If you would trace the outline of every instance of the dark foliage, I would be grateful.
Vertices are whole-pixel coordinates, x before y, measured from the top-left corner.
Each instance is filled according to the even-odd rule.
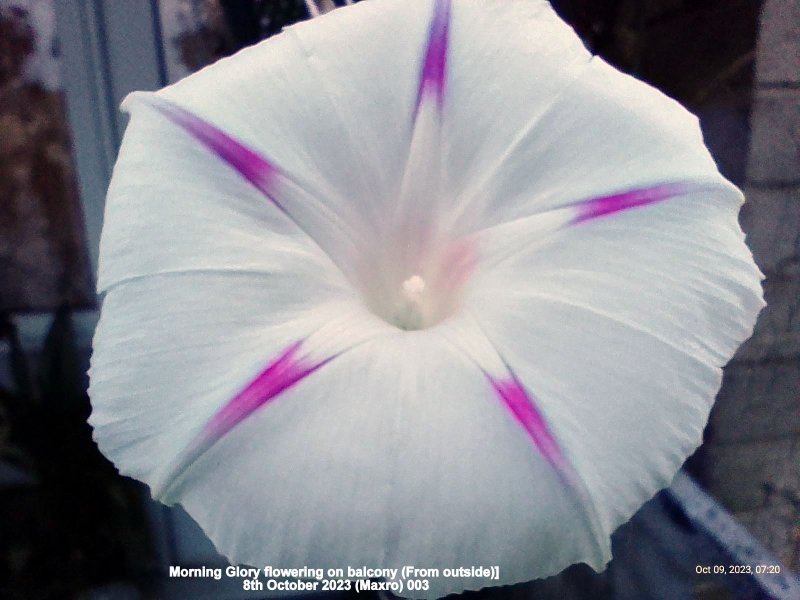
[[[36,374],[22,354],[15,328],[6,316],[0,317],[0,342],[9,346],[15,389],[0,389],[0,462],[22,475],[14,484],[0,487],[0,565],[0,597],[23,600],[75,598],[80,592],[105,582],[134,577],[147,565],[150,545],[141,509],[140,488],[120,475],[99,452],[91,437],[91,430],[86,421],[90,411],[83,366],[77,357],[70,314],[63,310],[58,313],[47,336]]]

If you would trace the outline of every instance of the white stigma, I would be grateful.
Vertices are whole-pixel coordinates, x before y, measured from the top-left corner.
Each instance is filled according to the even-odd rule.
[[[416,250],[410,254],[407,244],[400,240],[382,252],[376,252],[366,257],[357,282],[363,294],[366,306],[376,315],[391,325],[403,330],[412,331],[430,328],[454,314],[460,309],[462,296],[474,262],[471,244],[460,240],[453,242],[445,240],[436,244],[428,243],[424,252]]]
[[[424,296],[426,285],[425,281],[420,275],[413,275],[401,283],[401,301],[396,314],[395,322],[403,329],[418,329],[423,327],[425,323]]]
[[[402,291],[405,298],[412,303],[417,304],[421,302],[426,285],[424,279],[418,275],[413,275],[402,282]]]

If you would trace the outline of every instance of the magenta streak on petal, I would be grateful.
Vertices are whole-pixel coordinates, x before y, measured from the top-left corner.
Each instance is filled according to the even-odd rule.
[[[304,364],[297,356],[303,342],[298,342],[292,345],[272,362],[240,392],[229,401],[211,420],[206,426],[200,436],[204,441],[214,442],[227,433],[251,414],[290,387],[320,367],[323,363]]]
[[[577,209],[577,213],[570,224],[577,224],[597,218],[610,215],[630,209],[662,201],[685,193],[690,187],[686,184],[665,184],[646,188],[636,189],[603,197],[599,197],[583,201],[573,206]]]
[[[446,77],[449,30],[451,7],[451,0],[434,0],[434,12],[430,27],[424,63],[422,71],[416,106],[418,111],[424,95],[434,94],[437,104],[437,109],[442,110]]]
[[[580,506],[580,510],[588,528],[594,533],[594,541],[598,544],[606,535],[600,523],[593,501],[580,476],[565,456],[534,401],[510,370],[509,375],[502,379],[493,377],[486,372],[486,376],[509,411],[523,428],[564,486],[573,493]],[[600,549],[599,554],[604,554]]]
[[[180,456],[171,470],[162,494],[164,493],[184,470],[217,441],[260,408],[264,406],[289,388],[332,360],[333,356],[317,362],[308,362],[298,356],[303,342],[296,342],[287,348],[244,388],[216,413]]]
[[[559,446],[534,402],[520,382],[513,377],[503,380],[487,375],[492,385],[509,410],[528,435],[543,456],[561,478],[570,482],[574,479],[571,474],[571,469],[564,456]]]
[[[279,173],[277,169],[258,153],[216,127],[187,110],[161,98],[151,104],[174,123],[178,125],[213,152],[269,198],[277,207],[286,212],[285,208],[275,199],[273,187]]]

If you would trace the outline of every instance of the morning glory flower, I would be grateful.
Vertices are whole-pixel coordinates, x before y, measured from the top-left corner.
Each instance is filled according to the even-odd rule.
[[[428,590],[405,592],[426,597],[549,576],[578,561],[602,570],[610,558],[610,533],[669,481],[698,443],[721,378],[721,368],[750,334],[762,302],[760,278],[737,221],[742,194],[718,173],[694,116],[666,96],[591,56],[545,0],[370,0],[321,15],[155,93],[133,93],[122,105],[131,115],[108,195],[97,286],[105,295],[91,366],[92,423],[100,449],[126,474],[148,483],[155,498],[184,506],[225,556],[235,563],[287,567],[445,568],[498,565],[499,581],[472,576],[431,578]]]

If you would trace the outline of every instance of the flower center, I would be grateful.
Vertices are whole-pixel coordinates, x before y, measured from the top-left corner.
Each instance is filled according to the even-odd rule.
[[[360,277],[362,294],[369,309],[387,322],[402,330],[419,330],[433,326],[457,312],[460,307],[466,286],[474,267],[474,255],[471,244],[463,242],[443,243],[413,253],[395,245],[395,250],[385,249],[370,256],[361,269]]]
[[[408,330],[415,330],[424,328],[428,320],[432,302],[429,298],[426,303],[425,290],[426,284],[424,279],[419,275],[413,275],[402,282],[400,295],[398,299],[398,305],[391,321],[400,328]]]

